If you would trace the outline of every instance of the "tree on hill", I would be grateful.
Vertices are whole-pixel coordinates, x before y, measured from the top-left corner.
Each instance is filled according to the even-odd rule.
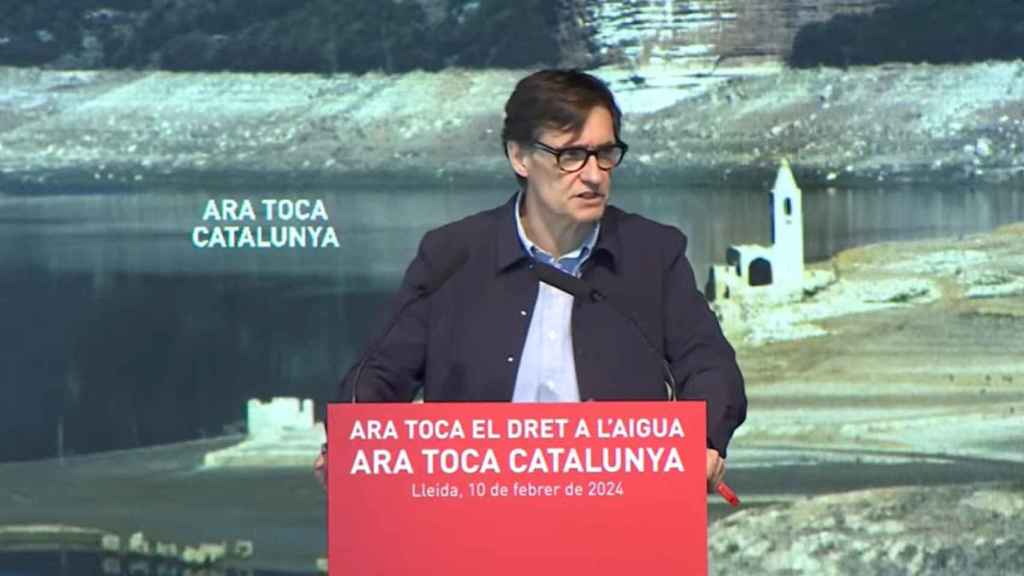
[[[103,45],[103,65],[115,67],[154,67],[175,70],[221,70],[303,72],[364,72],[376,70],[391,73],[448,66],[481,67],[527,67],[560,62],[557,3],[549,0],[522,0],[514,3],[503,0],[36,0],[0,8],[0,37],[9,39],[0,45],[0,64],[45,65],[64,55],[81,51],[84,37],[91,36]],[[115,8],[132,15],[127,23],[115,24],[89,16]]]

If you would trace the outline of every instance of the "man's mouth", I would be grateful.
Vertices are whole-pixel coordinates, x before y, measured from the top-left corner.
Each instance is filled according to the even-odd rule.
[[[602,198],[604,195],[597,192],[589,191],[585,191],[574,196],[586,200],[594,200]]]

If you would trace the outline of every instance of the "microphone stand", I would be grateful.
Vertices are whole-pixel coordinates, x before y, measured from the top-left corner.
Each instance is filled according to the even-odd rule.
[[[430,296],[444,285],[466,262],[469,256],[468,250],[463,250],[446,263],[439,274],[425,282],[416,286],[414,295],[403,303],[401,307],[394,313],[386,328],[379,337],[368,346],[355,370],[352,381],[351,403],[357,403],[357,389],[364,369],[370,357],[376,352],[378,347],[385,341],[404,314],[412,305]]]
[[[648,338],[633,316],[618,308],[599,290],[590,286],[583,280],[549,265],[538,262],[533,267],[538,280],[561,290],[578,298],[588,299],[596,303],[603,302],[612,310],[630,324],[652,354],[661,364],[669,389],[669,401],[673,402],[678,400],[677,384],[668,362]],[[733,508],[738,507],[740,502],[735,493],[723,480],[716,484],[715,489]]]

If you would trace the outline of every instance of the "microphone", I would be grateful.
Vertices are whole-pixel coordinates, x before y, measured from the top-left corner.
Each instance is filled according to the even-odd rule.
[[[457,272],[464,266],[470,256],[467,248],[453,254],[445,253],[449,257],[442,260],[437,273],[429,277],[425,281],[413,286],[415,292],[413,296],[404,302],[394,315],[381,336],[368,346],[357,367],[352,382],[352,388],[351,403],[357,403],[357,389],[365,366],[369,359],[394,328],[409,307],[431,295],[439,289]]]
[[[675,401],[677,397],[677,384],[668,362],[648,338],[633,316],[615,306],[604,294],[581,279],[560,270],[550,265],[535,261],[534,271],[539,281],[543,282],[561,290],[577,298],[588,299],[596,303],[603,302],[618,315],[626,319],[640,337],[653,356],[659,360],[667,380],[670,385],[670,401]],[[715,487],[716,492],[733,507],[738,507],[740,502],[735,493],[724,481],[720,481]]]

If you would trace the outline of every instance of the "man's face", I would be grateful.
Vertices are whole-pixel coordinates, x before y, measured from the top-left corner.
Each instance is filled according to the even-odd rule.
[[[516,146],[512,151],[513,167],[517,173],[527,179],[527,207],[542,212],[538,215],[545,221],[572,224],[582,224],[595,222],[601,218],[607,204],[610,191],[610,171],[599,169],[596,157],[590,156],[581,170],[569,173],[561,169],[552,153],[532,147]],[[592,150],[616,144],[612,115],[606,108],[599,106],[591,110],[579,134],[556,130],[543,130],[537,138],[538,142],[553,149],[559,149],[580,147]]]

